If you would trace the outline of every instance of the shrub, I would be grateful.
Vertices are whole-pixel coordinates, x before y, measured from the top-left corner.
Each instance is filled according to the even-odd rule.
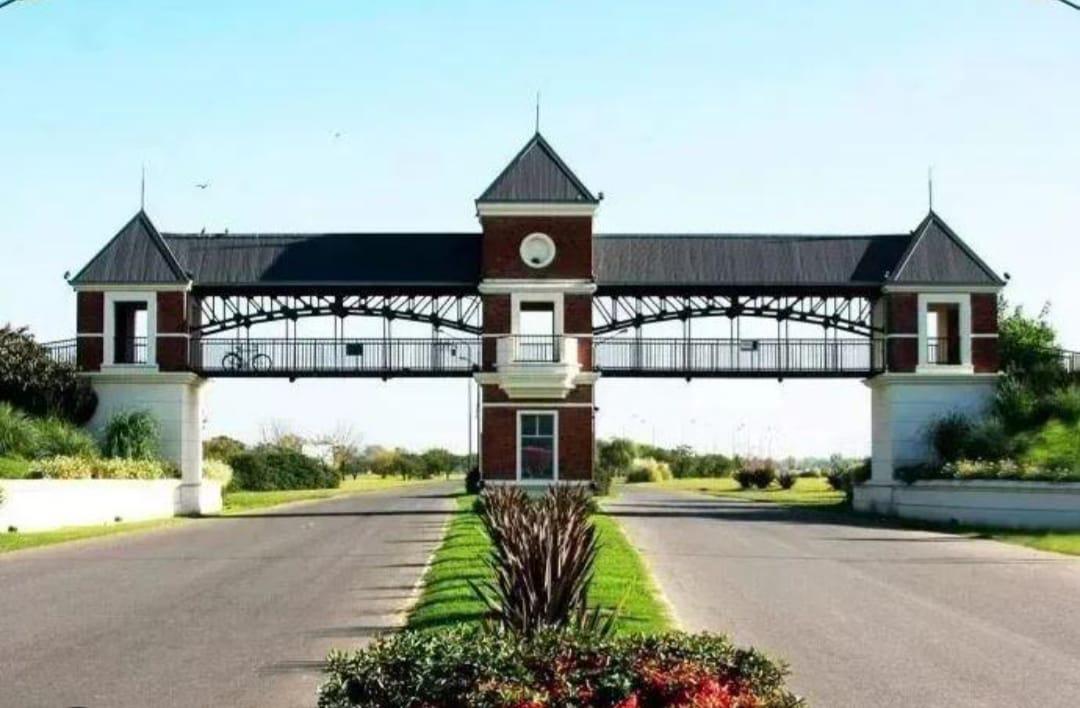
[[[319,690],[319,708],[403,706],[477,706],[500,707],[595,706],[599,708],[665,706],[792,708],[803,704],[783,686],[788,669],[754,650],[735,647],[727,638],[718,635],[673,633],[605,639],[562,632],[544,632],[528,639],[470,628],[453,628],[436,632],[405,632],[382,638],[361,651],[350,653],[331,652],[326,666],[327,678]]]
[[[96,397],[87,381],[78,377],[73,366],[53,362],[45,347],[35,341],[25,328],[15,328],[5,325],[0,328],[0,400],[8,401],[30,414],[38,416],[56,416],[78,425],[86,423],[92,415],[97,405]]]
[[[595,494],[599,496],[606,496],[610,495],[614,477],[614,472],[611,468],[599,467],[594,473],[592,488]]]
[[[102,450],[106,457],[127,459],[150,460],[156,458],[158,451],[158,423],[148,411],[131,411],[115,414],[108,422],[105,429]]]
[[[754,484],[755,475],[753,470],[743,468],[738,470],[734,473],[733,477],[741,489],[750,489]]]
[[[222,435],[217,435],[203,442],[203,457],[207,460],[219,460],[227,463],[231,462],[233,457],[245,451],[247,447],[244,443],[228,436]]]
[[[1030,447],[1025,456],[1025,460],[1035,466],[1046,469],[1059,469],[1080,471],[1080,423],[1069,424],[1053,419],[1034,435]]]
[[[233,487],[240,490],[255,491],[331,488],[337,487],[341,481],[339,475],[322,461],[305,455],[294,449],[267,445],[250,450],[235,456],[232,461],[233,475]]]
[[[36,430],[31,419],[21,411],[7,403],[0,402],[0,456],[10,456],[29,457],[33,455],[36,445]]]
[[[34,456],[40,458],[44,457],[65,456],[97,457],[99,453],[97,445],[93,438],[86,432],[66,421],[56,418],[48,418],[34,421],[34,427],[36,435],[34,450]]]
[[[1054,391],[1040,402],[1040,417],[1047,420],[1054,419],[1060,420],[1066,423],[1075,423],[1080,420],[1080,385],[1071,385]]]
[[[637,447],[633,441],[622,438],[615,438],[610,440],[603,440],[598,443],[598,469],[604,470],[610,476],[623,476],[628,474],[630,467],[637,456]]]
[[[481,479],[479,467],[474,466],[467,472],[465,480],[466,494],[478,494],[481,490]]]
[[[207,479],[219,482],[223,490],[228,489],[233,477],[233,470],[229,464],[218,459],[205,459],[203,462],[203,477]]]
[[[784,472],[777,475],[777,480],[781,488],[785,490],[791,489],[795,484],[797,478],[795,474],[788,472]]]
[[[776,478],[776,469],[770,465],[764,465],[756,468],[752,470],[752,477],[754,486],[759,489],[763,490],[768,488]]]
[[[772,459],[748,458],[742,462],[742,467],[732,476],[742,489],[753,487],[764,490],[768,488],[776,478],[776,465]]]
[[[939,460],[943,462],[952,462],[964,457],[970,446],[973,424],[967,417],[958,413],[952,413],[938,420],[931,425],[929,434],[932,447]]]
[[[543,497],[532,501],[520,487],[498,487],[486,491],[482,497],[481,518],[493,544],[489,563],[494,579],[478,584],[469,583],[488,606],[491,619],[503,628],[524,636],[531,636],[543,629],[591,626],[602,632],[598,615],[587,615],[587,598],[598,548],[595,528],[590,520],[591,499],[587,491],[578,486],[552,485]]]
[[[673,475],[669,464],[655,459],[646,457],[647,458],[638,458],[634,460],[627,475],[627,482],[632,483],[655,482],[661,482],[673,479]]]
[[[23,479],[30,475],[31,471],[31,466],[30,462],[22,458],[14,457],[0,457],[0,479]]]
[[[50,479],[114,479],[149,480],[180,476],[175,467],[168,463],[158,460],[142,460],[118,458],[105,458],[58,456],[34,461],[31,465],[32,475]]]

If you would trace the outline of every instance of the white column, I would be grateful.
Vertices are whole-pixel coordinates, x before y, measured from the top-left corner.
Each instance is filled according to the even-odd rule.
[[[160,434],[160,453],[163,458],[177,465],[182,473],[176,512],[183,514],[206,514],[219,512],[221,508],[221,493],[219,484],[202,479],[202,426],[201,393],[205,380],[188,372],[124,371],[109,371],[89,375],[94,389],[98,396],[98,407],[88,426],[95,434],[100,435],[113,415],[122,412],[142,410],[149,412],[158,423]]]

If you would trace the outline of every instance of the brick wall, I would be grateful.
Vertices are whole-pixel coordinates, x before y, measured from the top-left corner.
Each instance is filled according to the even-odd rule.
[[[895,293],[887,296],[887,331],[893,333],[916,334],[918,330],[918,295],[911,293]]]
[[[998,334],[998,325],[997,294],[971,294],[972,333],[977,334]]]
[[[914,337],[894,337],[887,340],[887,369],[892,372],[914,372],[918,364],[918,339]]]
[[[77,368],[82,371],[99,371],[103,362],[104,304],[104,292],[77,292],[77,315],[76,331],[80,334],[90,334],[103,336],[78,336],[76,348]]]
[[[1000,369],[999,343],[997,337],[974,337],[971,344],[972,363],[976,373],[997,373]]]
[[[592,217],[516,217],[483,217],[481,221],[483,229],[483,277],[488,278],[592,278]],[[527,266],[521,259],[519,250],[522,239],[535,231],[546,234],[555,242],[556,254],[553,263],[544,268],[536,269]]]

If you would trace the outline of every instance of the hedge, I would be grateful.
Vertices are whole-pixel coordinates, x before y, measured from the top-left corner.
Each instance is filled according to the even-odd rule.
[[[149,480],[180,477],[179,471],[169,463],[158,460],[143,460],[98,458],[66,456],[58,456],[34,461],[31,465],[31,476],[49,479],[71,480],[76,479],[110,479]]]
[[[230,462],[233,470],[232,489],[254,491],[335,488],[341,483],[339,474],[320,460],[305,455],[291,448],[272,446],[263,446],[235,455]]]

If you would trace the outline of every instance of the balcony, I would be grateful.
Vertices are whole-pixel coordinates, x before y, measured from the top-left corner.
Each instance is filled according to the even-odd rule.
[[[932,366],[957,366],[961,364],[960,340],[956,337],[932,337],[926,339],[926,364]]]
[[[507,335],[498,338],[496,350],[496,371],[482,374],[482,383],[497,383],[510,398],[562,399],[578,384],[585,383],[578,355],[579,338],[565,335]],[[592,374],[584,374],[585,378],[592,380]]]

